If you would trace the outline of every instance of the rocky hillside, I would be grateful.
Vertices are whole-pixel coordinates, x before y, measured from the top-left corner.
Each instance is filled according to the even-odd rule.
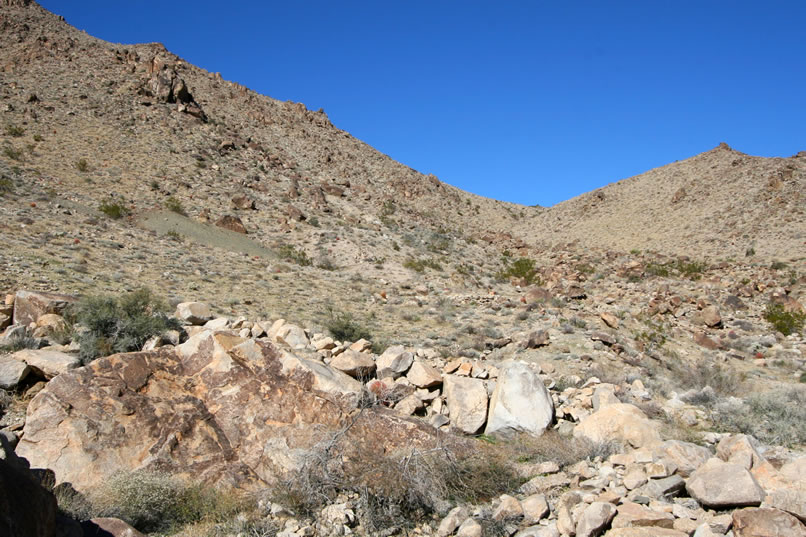
[[[769,158],[755,157],[733,150],[724,143],[710,151],[612,184],[559,204],[546,211],[532,215],[517,226],[516,234],[531,238],[530,243],[544,247],[556,244],[573,242],[582,247],[597,247],[623,251],[648,250],[700,258],[720,259],[756,256],[762,259],[788,261],[806,256],[806,151],[789,158]]]
[[[806,263],[803,198],[806,158],[766,159],[742,155],[724,146],[548,208],[518,206],[473,196],[393,161],[330,123],[324,112],[271,99],[186,63],[157,44],[117,45],[94,39],[29,0],[0,0],[0,298],[0,485],[0,534],[15,536],[177,535],[301,537],[355,535],[570,537],[761,537],[806,535],[803,479],[806,442]]]

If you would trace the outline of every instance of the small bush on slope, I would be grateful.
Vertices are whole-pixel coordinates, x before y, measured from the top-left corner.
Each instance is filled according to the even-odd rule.
[[[148,338],[180,327],[178,320],[168,317],[167,306],[147,289],[143,288],[120,297],[104,296],[93,296],[85,298],[70,308],[68,315],[68,319],[84,328],[78,331],[77,338],[80,345],[79,355],[84,365],[98,357],[121,352],[139,351]]]

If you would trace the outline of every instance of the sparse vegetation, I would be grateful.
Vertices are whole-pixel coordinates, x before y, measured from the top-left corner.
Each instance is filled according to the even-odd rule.
[[[732,432],[739,432],[752,435],[763,442],[775,445],[791,446],[806,443],[806,387],[793,386],[752,395],[741,402],[734,399],[723,400],[714,407],[712,420],[721,430]]]
[[[35,349],[39,347],[39,340],[26,334],[12,337],[4,344],[0,346],[0,351],[9,352],[14,352],[25,349]]]
[[[423,273],[428,268],[438,271],[442,271],[443,269],[442,265],[435,259],[424,258],[420,259],[410,258],[403,263],[403,267],[416,271],[414,272]]]
[[[783,305],[777,304],[768,304],[763,316],[773,327],[777,331],[786,336],[796,333],[800,333],[803,329],[806,318],[806,314],[799,312],[794,312],[788,311]]]
[[[4,131],[6,135],[14,137],[22,137],[26,131],[22,127],[9,124],[5,127]]]
[[[354,318],[352,314],[345,312],[339,312],[329,309],[327,313],[326,328],[331,335],[337,340],[354,342],[360,339],[372,340],[373,336],[371,330],[362,323]]]
[[[14,190],[14,183],[11,178],[4,176],[0,176],[0,196],[4,196],[6,194],[12,193]]]
[[[129,213],[128,209],[121,203],[113,199],[109,199],[101,203],[99,210],[112,219],[119,219],[128,215]]]
[[[230,519],[238,512],[248,508],[248,502],[234,493],[227,493],[202,484],[191,483],[164,473],[140,470],[115,474],[107,482],[83,497],[63,490],[57,495],[60,511],[76,519],[84,519],[92,517],[115,517],[124,520],[142,532],[173,532],[187,524],[201,521],[220,522]]]
[[[165,207],[169,210],[180,215],[187,216],[187,214],[180,200],[177,199],[172,196],[167,198],[165,202]]]
[[[84,158],[81,158],[75,162],[75,166],[78,171],[83,173],[89,171],[89,165],[88,161]]]
[[[80,349],[79,356],[85,364],[99,357],[121,352],[128,352],[140,350],[147,339],[173,329],[179,329],[180,325],[177,320],[167,315],[167,305],[152,294],[148,289],[143,288],[120,297],[108,296],[89,296],[68,308],[67,318],[80,326],[76,331]]]
[[[312,265],[312,261],[308,255],[304,251],[300,250],[289,244],[283,244],[277,248],[277,253],[281,259],[287,260],[302,266],[308,266]]]
[[[497,275],[497,279],[502,280],[506,280],[512,278],[523,279],[527,285],[543,285],[536,268],[534,260],[523,257],[511,262],[509,260],[510,258],[505,251],[503,258],[505,266]]]
[[[13,147],[13,146],[8,145],[3,148],[3,154],[7,157],[13,160],[18,161],[23,160],[23,152]]]

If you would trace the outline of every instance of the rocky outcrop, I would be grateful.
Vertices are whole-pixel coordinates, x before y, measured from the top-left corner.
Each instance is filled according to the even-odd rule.
[[[40,316],[47,314],[61,314],[68,305],[76,300],[74,296],[60,294],[21,290],[16,292],[14,300],[13,319],[13,324],[18,324],[27,325],[31,323],[36,323]]]
[[[297,468],[310,448],[350,422],[350,446],[372,446],[373,451],[423,445],[433,440],[435,431],[422,423],[407,420],[382,409],[356,410],[361,384],[345,374],[320,363],[287,352],[266,341],[248,340],[229,332],[203,331],[177,348],[161,348],[154,351],[113,355],[56,377],[30,402],[24,433],[16,451],[37,466],[53,469],[57,482],[71,482],[78,491],[90,489],[115,472],[139,469],[158,469],[193,479],[250,489],[260,487]]]

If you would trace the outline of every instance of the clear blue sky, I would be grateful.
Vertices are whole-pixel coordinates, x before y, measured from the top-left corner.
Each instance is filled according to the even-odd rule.
[[[789,156],[806,148],[806,2],[800,1],[514,1],[434,0],[382,1],[196,1],[182,4],[161,1],[39,0],[42,6],[64,16],[69,23],[99,38],[120,43],[158,41],[186,60],[277,99],[303,102],[311,109],[324,108],[334,124],[399,161],[459,187],[481,195],[526,204],[551,205],[606,184],[710,149],[723,141],[742,152],[765,156]]]

